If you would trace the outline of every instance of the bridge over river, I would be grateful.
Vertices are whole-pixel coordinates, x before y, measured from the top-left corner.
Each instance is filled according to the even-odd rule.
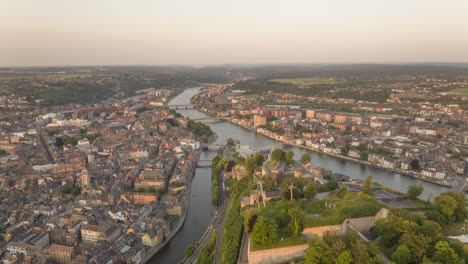
[[[318,166],[336,173],[340,173],[353,178],[364,179],[368,175],[374,175],[374,181],[404,193],[409,185],[415,183],[421,183],[424,187],[424,191],[420,198],[425,200],[431,197],[435,197],[448,188],[420,180],[404,175],[341,159],[310,151],[279,142],[229,122],[217,122],[208,124],[218,137],[212,145],[218,145],[217,148],[226,143],[227,138],[232,138],[255,150],[261,149],[282,148],[286,151],[294,151],[294,159],[299,159],[303,153],[308,153],[311,157],[311,161],[314,166]],[[202,236],[209,225],[212,208],[211,201],[211,168],[197,168],[192,183],[190,204],[185,224],[171,242],[155,256],[149,263],[176,263],[183,258],[185,249],[189,245],[195,244]],[[181,107],[177,112],[190,119],[213,118],[195,109],[182,108],[190,105],[190,99],[200,91],[201,87],[187,89],[181,94],[173,99],[170,104]],[[200,161],[213,159],[217,152],[213,147],[201,152]]]

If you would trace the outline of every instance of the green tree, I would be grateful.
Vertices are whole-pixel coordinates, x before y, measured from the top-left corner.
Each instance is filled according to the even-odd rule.
[[[258,167],[256,162],[254,158],[252,157],[248,159],[247,160],[245,164],[246,164],[245,166],[247,170],[249,173],[253,173],[256,168]]]
[[[265,176],[262,178],[263,182],[263,190],[266,191],[272,191],[276,189],[276,185],[277,185],[276,181],[270,176]]]
[[[456,264],[461,264],[465,263],[465,261],[457,255],[454,249],[449,246],[448,242],[444,241],[439,241],[435,246],[435,250],[436,250],[432,258],[433,262]]]
[[[294,152],[290,151],[288,151],[285,156],[286,158],[287,163],[289,164],[293,164],[294,162]]]
[[[149,187],[148,189],[148,193],[155,193],[156,191],[157,190],[153,187]]]
[[[340,189],[337,193],[337,196],[340,198],[344,198],[348,193],[348,188],[345,186],[341,188]]]
[[[338,256],[335,262],[335,264],[350,264],[354,261],[353,260],[351,253],[347,250],[345,250]]]
[[[221,170],[226,169],[230,161],[229,160],[229,159],[224,158],[222,159],[217,163],[216,167]]]
[[[442,214],[439,211],[435,210],[425,211],[425,215],[428,220],[434,221],[442,225],[443,224],[447,224],[447,218]]]
[[[305,217],[305,213],[303,209],[299,206],[293,206],[295,207],[291,207],[288,211],[288,214],[291,220],[290,221],[290,228],[292,231],[292,236],[296,236],[302,233],[302,231],[304,228]]]
[[[304,163],[310,162],[311,158],[309,154],[307,153],[306,153],[302,155],[300,160],[303,164]]]
[[[392,259],[395,263],[400,264],[410,264],[412,259],[411,253],[407,245],[403,244],[398,247],[392,255]]]
[[[267,246],[272,244],[277,240],[278,234],[278,228],[274,220],[260,216],[257,220],[253,229],[252,236],[253,241],[261,245],[267,245]]]
[[[457,239],[453,239],[455,240],[452,240],[450,245],[455,251],[457,255],[466,260],[465,261],[465,263],[468,256],[467,255],[468,251],[467,253],[464,248],[464,244],[459,240]]]
[[[188,257],[192,255],[195,250],[195,246],[191,245],[190,245],[186,247],[185,251],[185,255]]]
[[[423,184],[413,184],[409,186],[407,191],[407,195],[410,200],[416,200],[418,196],[422,193],[424,189],[422,185]]]
[[[454,212],[457,207],[457,202],[455,199],[448,195],[441,195],[435,198],[435,203],[436,205],[439,209],[442,214],[447,217],[451,217],[454,213]]]
[[[244,221],[245,231],[248,232],[252,232],[256,222],[258,218],[258,215],[254,214],[250,214],[250,217],[245,217],[245,223]]]
[[[345,157],[348,153],[350,149],[350,146],[348,145],[341,147],[340,151],[342,155],[345,155]]]
[[[392,214],[386,219],[381,219],[377,220],[374,230],[377,235],[380,236],[380,242],[383,246],[390,247],[396,244],[401,236],[401,232],[399,228],[403,219],[399,217]]]
[[[255,164],[256,162],[257,167],[262,165],[265,161],[265,157],[262,155],[264,154],[258,153],[257,152],[254,156]]]
[[[244,166],[242,165],[245,165],[246,161],[246,159],[242,156],[238,156],[236,159],[236,164]]]
[[[162,196],[165,192],[165,188],[161,187],[162,188],[158,188],[156,191],[156,192],[158,196]]]
[[[235,146],[235,142],[234,139],[230,138],[229,137],[226,141],[226,145],[231,146]]]
[[[305,190],[304,197],[310,199],[314,197],[315,197],[317,190],[316,192],[316,187],[314,182],[309,182],[306,186]]]
[[[426,251],[430,243],[430,239],[426,236],[420,234],[416,234],[412,232],[407,232],[402,235],[400,242],[402,244],[408,245],[407,246],[411,252],[412,258],[412,262],[416,263],[420,263],[421,262]]]
[[[289,187],[292,183],[293,187],[293,198],[295,199],[299,199],[303,188],[303,179],[301,178],[291,177],[293,178],[288,178],[284,179],[280,186],[280,189],[282,194],[284,198],[289,199],[290,199],[290,191]]]
[[[466,209],[465,193],[463,192],[445,192],[441,194],[443,195],[447,195],[451,197],[455,200],[456,200],[457,205],[454,211],[453,217],[451,219],[452,221],[457,222],[464,221],[466,217]]]
[[[314,238],[309,242],[309,246],[307,250],[306,249],[306,254],[304,258],[305,262],[303,263],[308,264],[313,264],[330,263],[329,260],[327,252],[328,252],[330,248],[328,244],[323,241],[323,240],[318,238]]]
[[[365,194],[372,195],[372,181],[373,177],[372,175],[368,175],[366,178],[364,186],[364,190],[363,191]]]
[[[361,151],[360,154],[360,159],[366,161],[368,160],[369,152],[365,150],[363,151]]]
[[[141,187],[140,186],[137,190],[138,193],[145,193],[146,192],[145,188]]]
[[[271,160],[274,161],[286,161],[286,154],[283,150],[279,149],[275,149],[271,154]]]
[[[365,242],[359,239],[357,239],[354,244],[353,243],[350,247],[350,251],[354,260],[355,263],[370,263],[370,259],[371,260],[367,246]]]
[[[212,168],[217,166],[218,162],[222,159],[222,157],[218,155],[217,155],[213,158],[212,163]]]

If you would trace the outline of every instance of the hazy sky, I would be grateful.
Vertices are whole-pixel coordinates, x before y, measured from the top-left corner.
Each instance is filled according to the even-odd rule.
[[[468,0],[228,0],[132,0],[0,0],[0,66],[145,64],[207,64],[240,63],[389,62],[468,62]]]

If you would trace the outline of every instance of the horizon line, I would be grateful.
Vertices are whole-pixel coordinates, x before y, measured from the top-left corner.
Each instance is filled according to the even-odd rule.
[[[396,62],[388,61],[375,62],[358,61],[354,62],[272,62],[264,63],[260,62],[242,63],[208,63],[202,64],[192,63],[182,64],[184,63],[154,64],[73,64],[67,65],[63,64],[61,65],[57,64],[53,65],[30,65],[8,66],[0,66],[0,68],[36,68],[59,67],[143,67],[156,67],[154,66],[163,67],[201,67],[224,66],[234,66],[239,65],[246,66],[250,65],[254,66],[271,65],[283,65],[287,66],[302,65],[369,65],[420,65],[451,64],[466,64],[468,67],[468,61],[394,61]]]

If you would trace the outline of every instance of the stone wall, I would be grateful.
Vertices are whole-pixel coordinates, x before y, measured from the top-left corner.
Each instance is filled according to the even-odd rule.
[[[248,264],[268,264],[285,263],[295,258],[305,256],[305,251],[308,247],[308,244],[299,245],[288,247],[277,248],[265,250],[252,251],[250,246],[250,239],[248,242]],[[375,216],[347,219],[341,225],[332,225],[306,228],[303,230],[303,234],[308,239],[314,236],[322,237],[326,231],[331,231],[341,235],[345,234],[349,228],[348,223],[355,227],[360,232],[365,232],[370,230],[378,219],[385,219],[388,215],[388,209],[382,208]]]
[[[250,251],[250,242],[249,240],[248,264],[269,264],[284,263],[298,257],[302,257],[305,255],[305,251],[308,247],[308,244],[305,244],[287,247],[277,248],[265,250]]]
[[[303,229],[303,235],[308,239],[312,238],[315,235],[321,237],[322,237],[324,233],[328,231],[335,232],[338,234],[341,234],[342,232],[342,225],[331,225],[327,226],[311,227]]]
[[[314,235],[321,237],[326,231],[330,231],[335,232],[340,235],[344,235],[348,229],[347,223],[352,225],[360,232],[367,232],[374,226],[376,221],[380,219],[385,219],[388,215],[388,209],[383,208],[374,216],[357,218],[347,219],[340,225],[334,225],[324,226],[305,228],[303,233],[307,238],[311,238]]]

